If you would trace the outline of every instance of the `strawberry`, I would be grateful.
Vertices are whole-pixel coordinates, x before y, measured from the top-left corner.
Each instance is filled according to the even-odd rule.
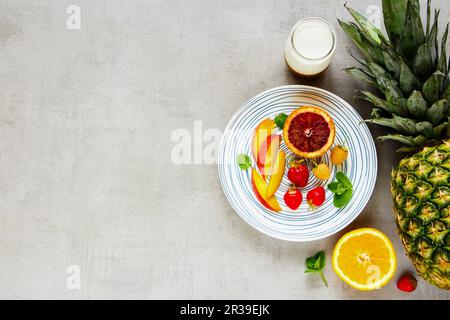
[[[320,186],[315,188],[311,190],[307,193],[307,201],[309,205],[311,208],[315,208],[320,206],[324,203],[325,199],[325,192],[324,188]]]
[[[411,292],[415,290],[417,286],[417,281],[410,273],[406,273],[398,280],[397,285],[398,289],[399,289],[406,292]]]
[[[284,198],[284,200],[286,204],[290,209],[295,210],[299,207],[302,201],[302,195],[300,191],[296,189],[290,189],[285,193]]]
[[[300,187],[304,187],[307,185],[309,177],[309,170],[307,166],[305,165],[298,165],[291,167],[288,171],[288,178],[291,182]]]

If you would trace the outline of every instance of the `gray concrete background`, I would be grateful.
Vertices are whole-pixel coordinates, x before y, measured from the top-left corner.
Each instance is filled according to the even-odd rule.
[[[249,98],[271,87],[289,84],[311,84],[332,91],[352,104],[352,93],[359,86],[340,70],[353,64],[343,49],[349,42],[337,26],[336,17],[349,18],[343,7],[344,1],[254,0],[198,0],[102,1],[98,0],[44,1],[0,0],[0,298],[171,298],[376,299],[450,299],[450,293],[436,289],[421,280],[415,293],[405,294],[397,291],[394,280],[380,291],[358,293],[337,279],[328,263],[325,272],[331,287],[325,289],[319,277],[303,274],[305,257],[325,248],[328,259],[334,244],[342,233],[314,243],[289,243],[267,237],[248,226],[233,212],[221,190],[215,165],[176,165],[171,162],[171,132],[180,127],[193,132],[194,120],[203,120],[203,129],[214,128],[223,130],[234,112]],[[311,15],[323,17],[336,26],[339,44],[332,66],[320,78],[305,80],[292,76],[283,60],[283,46],[290,29],[298,19]],[[397,248],[399,262],[398,273],[412,269],[395,234],[388,181],[389,172],[396,160],[393,145],[378,146],[379,178],[369,205],[360,216],[346,231],[362,226],[376,227],[388,234]],[[81,30],[66,30],[66,9],[71,3],[81,7]],[[79,265],[81,270],[81,290],[69,290],[66,286],[68,265]],[[449,21],[450,2],[442,0],[433,2],[442,8],[441,21]],[[363,13],[369,5],[379,5],[379,0],[355,1],[349,3]],[[368,108],[354,105],[366,117]],[[372,127],[372,133],[378,135],[382,130]]]

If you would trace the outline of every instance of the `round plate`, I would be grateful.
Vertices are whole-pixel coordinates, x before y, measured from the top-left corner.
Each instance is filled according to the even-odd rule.
[[[343,229],[357,217],[368,203],[376,182],[377,170],[377,161],[375,144],[367,126],[354,108],[337,96],[327,91],[314,87],[298,85],[274,88],[262,93],[251,99],[240,108],[230,121],[224,133],[218,155],[218,168],[221,184],[228,201],[241,218],[256,229],[270,236],[280,239],[292,241],[311,241],[327,237]],[[282,208],[281,212],[273,212],[262,206],[253,193],[251,181],[251,170],[240,170],[235,158],[242,153],[251,156],[251,142],[254,130],[261,121],[267,118],[273,118],[280,113],[288,114],[302,105],[311,105],[319,107],[327,111],[333,119],[336,127],[335,145],[340,144],[349,147],[349,158],[340,166],[331,165],[332,171],[329,181],[320,181],[310,174],[308,186],[301,189],[304,199],[302,204],[295,212],[284,204],[283,196],[289,187],[289,181],[285,175],[275,195]],[[333,195],[326,186],[335,179],[335,174],[339,171],[344,172],[353,184],[353,197],[345,207],[339,209],[333,206]],[[325,186],[326,191],[326,199],[323,205],[311,211],[305,200],[307,191],[319,185]],[[281,146],[288,158],[293,155],[282,141]],[[324,162],[330,164],[328,152],[324,157]]]

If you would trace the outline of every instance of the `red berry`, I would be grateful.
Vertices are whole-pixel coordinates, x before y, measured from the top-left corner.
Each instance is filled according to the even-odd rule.
[[[325,189],[322,187],[316,187],[308,192],[307,195],[307,201],[310,206],[310,207],[314,208],[320,206],[324,203],[325,199]]]
[[[302,195],[300,191],[295,189],[291,189],[287,191],[284,196],[284,200],[287,206],[293,210],[296,210],[300,205],[302,201]]]
[[[415,290],[417,286],[417,281],[411,274],[407,273],[408,274],[405,274],[398,280],[397,285],[398,289],[399,289],[406,292],[411,292]]]
[[[299,166],[294,166],[289,169],[288,172],[288,178],[291,182],[300,187],[304,187],[307,185],[309,177],[309,171],[307,166],[305,165],[297,165]]]

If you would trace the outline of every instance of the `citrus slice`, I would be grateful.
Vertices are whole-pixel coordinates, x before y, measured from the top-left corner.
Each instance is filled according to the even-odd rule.
[[[395,272],[397,263],[396,256],[392,243],[386,235],[378,230],[371,228],[362,228],[350,232],[344,235],[337,243],[333,251],[332,262],[333,268],[336,273],[342,280],[355,289],[364,290],[369,290],[378,289],[387,284],[393,276]]]
[[[284,140],[286,144],[292,152],[302,157],[309,158],[319,157],[328,151],[334,142],[335,134],[335,128],[333,120],[327,112],[317,107],[309,106],[304,106],[293,111],[288,117],[285,122],[283,133]]]

